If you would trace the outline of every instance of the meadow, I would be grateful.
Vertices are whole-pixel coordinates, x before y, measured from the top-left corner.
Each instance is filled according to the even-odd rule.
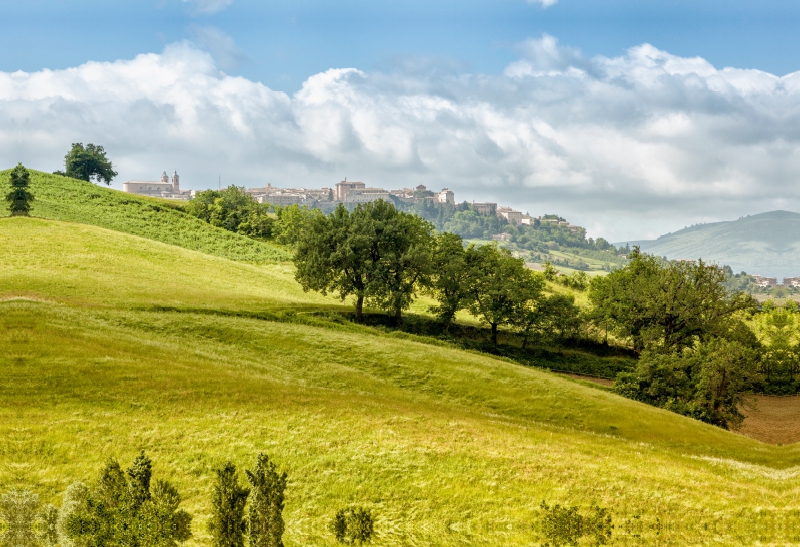
[[[375,545],[535,545],[544,540],[537,530],[543,501],[587,508],[593,503],[609,509],[614,519],[613,545],[790,545],[800,543],[799,445],[775,446],[616,396],[607,390],[427,337],[326,318],[319,312],[346,309],[336,298],[303,292],[294,281],[290,262],[257,264],[234,260],[99,226],[107,210],[88,223],[42,218],[0,218],[0,488],[28,488],[57,505],[71,481],[90,482],[110,455],[126,466],[142,448],[154,459],[156,477],[172,479],[183,495],[185,508],[194,515],[192,546],[210,545],[206,527],[214,469],[229,458],[242,468],[250,466],[259,450],[268,453],[289,475],[285,513],[287,546],[335,545],[327,525],[338,509],[354,504],[370,508],[377,517]]]

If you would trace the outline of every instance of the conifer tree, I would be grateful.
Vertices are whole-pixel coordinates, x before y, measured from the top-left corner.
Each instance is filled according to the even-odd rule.
[[[6,195],[6,199],[9,203],[10,211],[12,216],[27,216],[30,210],[30,203],[34,198],[32,194],[28,189],[30,176],[28,170],[19,162],[17,166],[11,171],[10,180],[12,189],[10,193]]]
[[[249,493],[249,489],[243,487],[239,484],[236,467],[232,462],[227,462],[223,467],[217,470],[217,476],[212,495],[212,516],[208,526],[212,536],[212,547],[244,547],[244,539],[247,523],[244,517],[246,504]]]
[[[278,474],[275,464],[269,460],[268,456],[262,453],[258,455],[255,467],[252,471],[246,471],[247,477],[252,487],[251,492],[250,504],[248,510],[249,534],[249,547],[283,547],[282,537],[285,527],[282,515],[287,478],[286,472]]]

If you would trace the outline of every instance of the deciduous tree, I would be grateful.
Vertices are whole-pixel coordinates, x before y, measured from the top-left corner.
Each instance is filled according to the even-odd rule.
[[[91,144],[85,146],[81,143],[73,143],[72,148],[65,157],[66,172],[66,176],[86,181],[95,180],[110,185],[111,181],[119,174],[113,170],[113,164],[107,157],[103,146]]]

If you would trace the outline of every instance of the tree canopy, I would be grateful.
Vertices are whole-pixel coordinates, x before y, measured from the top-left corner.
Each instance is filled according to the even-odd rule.
[[[66,172],[66,176],[77,179],[88,181],[94,180],[110,185],[111,181],[119,174],[113,168],[113,164],[107,157],[103,146],[95,145],[90,143],[85,146],[81,143],[73,143],[72,148],[65,157]]]
[[[430,271],[430,246],[433,226],[415,215],[397,211],[392,204],[379,200],[371,203],[359,204],[351,213],[341,204],[328,216],[317,215],[311,217],[298,241],[295,261],[297,266],[296,277],[305,290],[315,290],[323,293],[336,292],[343,300],[349,296],[355,296],[356,320],[362,320],[364,300],[369,299],[376,306],[389,312],[399,319],[403,310],[409,307],[418,284],[427,282]]]

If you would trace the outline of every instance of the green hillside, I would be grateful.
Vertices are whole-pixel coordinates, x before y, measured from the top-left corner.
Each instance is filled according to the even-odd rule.
[[[735,272],[745,271],[749,273],[781,278],[800,276],[800,214],[786,211],[774,211],[766,213],[744,217],[734,221],[696,225],[661,237],[654,241],[631,242],[639,245],[643,251],[672,259],[696,259],[701,258],[707,262],[730,265]]]
[[[287,252],[269,243],[257,241],[212,226],[181,211],[177,202],[133,195],[75,179],[29,170],[31,174],[31,190],[35,197],[31,216],[89,224],[127,233],[228,259],[259,264],[289,260],[290,256]],[[10,170],[0,172],[0,191],[4,196],[8,191]],[[0,215],[7,215],[6,209],[2,208]]]
[[[208,545],[209,492],[214,468],[228,458],[245,467],[258,451],[266,451],[288,471],[286,546],[335,545],[327,524],[337,509],[354,503],[371,508],[377,516],[375,545],[533,545],[541,540],[534,528],[542,500],[585,508],[594,502],[613,511],[615,544],[638,545],[750,545],[766,533],[796,534],[787,513],[797,505],[800,493],[794,478],[800,459],[798,445],[777,448],[550,374],[423,339],[350,324],[325,323],[295,312],[340,306],[336,300],[302,292],[292,280],[292,266],[243,264],[94,226],[32,218],[0,218],[0,368],[0,489],[29,487],[56,504],[70,481],[90,481],[108,455],[127,464],[142,447],[154,458],[156,476],[169,476],[183,493],[186,507],[195,515],[193,545]]]

